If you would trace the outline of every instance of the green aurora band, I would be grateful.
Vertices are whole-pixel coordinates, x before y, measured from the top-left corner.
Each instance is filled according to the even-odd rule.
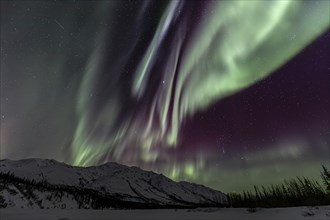
[[[110,94],[107,104],[93,118],[93,122],[89,120],[90,115],[88,94],[93,90],[98,72],[98,66],[103,62],[102,53],[104,38],[104,33],[98,37],[99,44],[94,50],[87,65],[81,85],[77,106],[77,112],[79,120],[71,147],[73,164],[85,166],[97,164],[111,160],[130,165],[137,165],[147,169],[152,169],[165,174],[174,179],[187,179],[196,181],[200,178],[208,178],[206,172],[202,175],[205,159],[209,156],[201,153],[196,158],[179,161],[175,156],[171,156],[169,152],[174,151],[180,141],[180,127],[184,120],[198,111],[205,109],[214,103],[226,97],[236,93],[252,85],[270,74],[293,57],[329,27],[329,1],[320,1],[316,4],[312,1],[213,1],[206,11],[191,35],[187,36],[187,19],[182,21],[175,31],[174,37],[169,46],[171,51],[163,62],[166,67],[155,73],[156,57],[161,44],[175,19],[175,11],[181,8],[180,1],[171,1],[165,9],[152,39],[136,70],[131,95],[137,101],[147,95],[146,89],[150,83],[149,78],[151,74],[162,74],[162,82],[156,93],[152,95],[152,104],[136,111],[134,116],[127,116],[118,127],[115,123],[120,114],[122,102],[119,95],[115,90]],[[119,71],[115,68],[109,71]],[[183,51],[184,41],[186,45]]]

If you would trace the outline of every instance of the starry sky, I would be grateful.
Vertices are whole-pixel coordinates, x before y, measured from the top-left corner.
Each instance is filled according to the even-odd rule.
[[[70,164],[82,166],[96,165],[112,161],[161,173],[175,180],[183,180],[202,184],[227,192],[249,189],[255,184],[276,184],[283,180],[301,176],[319,179],[320,164],[330,165],[330,40],[329,1],[153,1],[149,0],[133,1],[126,0],[96,1],[50,1],[1,1],[1,158],[19,159],[35,157],[56,159]]]

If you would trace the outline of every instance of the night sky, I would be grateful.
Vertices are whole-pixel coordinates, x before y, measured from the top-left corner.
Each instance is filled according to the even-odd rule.
[[[35,157],[56,159],[73,165],[88,166],[112,161],[161,173],[175,180],[184,180],[198,183],[228,192],[249,189],[255,184],[275,184],[287,179],[302,176],[318,179],[321,164],[330,166],[330,36],[329,1],[146,1],[113,0],[104,1],[1,1],[1,158],[19,159]]]

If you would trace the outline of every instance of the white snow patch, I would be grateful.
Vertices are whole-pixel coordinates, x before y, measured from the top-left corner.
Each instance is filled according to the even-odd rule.
[[[221,219],[232,220],[279,220],[281,219],[286,220],[306,220],[311,219],[324,220],[328,220],[330,215],[330,206],[311,207],[305,207],[279,208],[258,209],[258,211],[253,213],[248,212],[246,208],[209,208],[187,209],[178,209],[180,210],[170,209],[136,210],[68,210],[54,209],[50,210],[30,209],[16,209],[12,208],[6,209],[0,209],[0,215],[2,219],[11,220],[27,219],[42,220],[46,219],[49,220],[86,220],[93,219],[104,220],[108,219],[135,220],[174,220],[172,219],[181,220],[185,219],[194,220],[217,220]],[[315,214],[312,216],[303,216],[304,212],[311,210]]]

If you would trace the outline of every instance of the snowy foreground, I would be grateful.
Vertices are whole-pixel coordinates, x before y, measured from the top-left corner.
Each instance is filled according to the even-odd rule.
[[[70,220],[74,219],[79,220],[91,219],[95,220],[110,219],[119,219],[126,220],[130,219],[139,220],[165,220],[169,219],[174,220],[211,220],[215,219],[238,220],[244,219],[259,220],[269,220],[276,219],[294,220],[309,219],[326,220],[330,219],[330,206],[322,206],[320,207],[303,207],[283,208],[257,209],[256,212],[248,212],[246,208],[209,208],[187,209],[181,209],[177,210],[173,209],[160,209],[138,210],[76,210],[78,209],[73,210],[65,209],[67,210],[55,209],[44,210],[38,209],[16,209],[12,208],[6,209],[0,209],[0,216],[1,220],[35,219],[36,220]]]

